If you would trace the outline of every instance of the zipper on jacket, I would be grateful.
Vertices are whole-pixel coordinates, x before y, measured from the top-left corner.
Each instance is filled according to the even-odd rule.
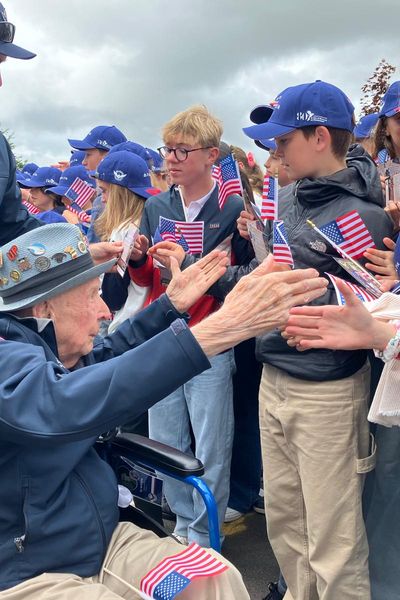
[[[13,538],[15,539],[13,540],[18,552],[21,553],[24,551],[25,534],[24,535],[17,537]]]
[[[104,555],[107,549],[106,536],[102,520],[97,506],[95,502],[92,494],[90,489],[86,483],[80,475],[75,471],[73,473],[76,478],[77,478],[94,510],[94,511],[98,524],[101,533],[103,548],[103,553]]]

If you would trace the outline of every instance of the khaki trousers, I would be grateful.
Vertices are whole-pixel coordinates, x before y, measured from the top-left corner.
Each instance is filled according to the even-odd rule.
[[[65,573],[45,573],[0,593],[0,600],[109,600],[130,599],[135,600],[141,598],[132,587],[139,588],[141,578],[165,557],[182,551],[184,547],[171,538],[159,538],[151,532],[141,529],[130,523],[120,523],[113,535],[100,573],[95,576],[83,578],[76,575]],[[243,583],[241,575],[233,565],[220,557],[230,568],[218,576],[196,579],[179,595],[179,599],[220,600],[227,599],[246,600],[250,598]]]
[[[260,428],[263,460],[267,525],[269,539],[289,589],[285,600],[370,600],[368,565],[368,549],[363,519],[361,501],[364,473],[373,469],[375,456],[369,456],[370,440],[367,418],[369,391],[369,364],[353,376],[340,380],[321,382],[304,381],[291,377],[284,372],[268,365],[264,365],[260,391]]]

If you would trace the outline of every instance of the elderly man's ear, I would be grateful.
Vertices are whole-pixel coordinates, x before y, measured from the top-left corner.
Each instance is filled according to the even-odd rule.
[[[51,304],[46,300],[36,305],[31,308],[32,313],[31,313],[33,317],[40,318],[44,318],[51,319],[52,317]]]

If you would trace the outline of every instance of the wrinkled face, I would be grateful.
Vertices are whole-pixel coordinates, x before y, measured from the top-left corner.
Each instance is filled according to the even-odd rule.
[[[31,188],[30,193],[30,201],[42,212],[54,209],[54,201],[51,196],[45,193],[45,188]]]
[[[165,159],[165,163],[171,183],[184,186],[190,186],[198,182],[202,182],[211,178],[211,167],[218,155],[218,149],[210,148],[211,149],[198,150],[189,153],[187,157],[184,161],[179,162],[172,151]],[[170,148],[184,148],[188,150],[201,147],[203,145],[192,138],[178,138],[163,141]]]
[[[101,180],[98,180],[98,186],[100,189],[102,193],[102,200],[105,204],[108,200],[108,196],[110,185],[109,183]]]
[[[307,139],[301,130],[295,130],[291,132],[275,139],[277,147],[274,155],[279,158],[289,179],[293,181],[306,177],[314,177],[314,167],[316,158],[315,147],[315,135]]]
[[[101,161],[105,156],[107,152],[97,149],[88,149],[86,151],[84,160],[82,161],[82,165],[86,167],[87,170],[92,171],[96,171],[97,167]]]
[[[73,367],[81,357],[90,353],[93,348],[93,341],[99,330],[99,321],[110,316],[108,308],[99,294],[99,278],[97,277],[60,295],[50,299],[45,303],[47,314],[41,315],[53,319],[56,335],[57,343],[60,359],[67,368]]]
[[[398,113],[393,116],[386,118],[386,133],[391,139],[396,149],[400,152],[400,113]]]

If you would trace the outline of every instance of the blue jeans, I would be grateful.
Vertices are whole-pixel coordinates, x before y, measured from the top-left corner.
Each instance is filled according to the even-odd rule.
[[[377,425],[375,433],[377,448],[377,459],[375,471],[369,474],[366,484],[365,492],[368,498],[366,518],[366,528],[370,551],[369,556],[369,562],[372,600],[398,600],[400,596],[400,446],[400,427],[387,428]]]
[[[220,526],[223,521],[229,494],[229,481],[234,422],[232,396],[232,376],[235,368],[233,351],[231,350],[210,359],[212,368],[197,376],[158,403],[149,410],[149,437],[169,445],[193,456],[191,432],[193,433],[196,457],[202,461],[206,472],[203,478],[213,493],[217,503]],[[201,497],[192,487],[168,477],[164,477],[164,492],[170,507],[177,516],[175,533],[204,546],[209,546],[207,513]]]

